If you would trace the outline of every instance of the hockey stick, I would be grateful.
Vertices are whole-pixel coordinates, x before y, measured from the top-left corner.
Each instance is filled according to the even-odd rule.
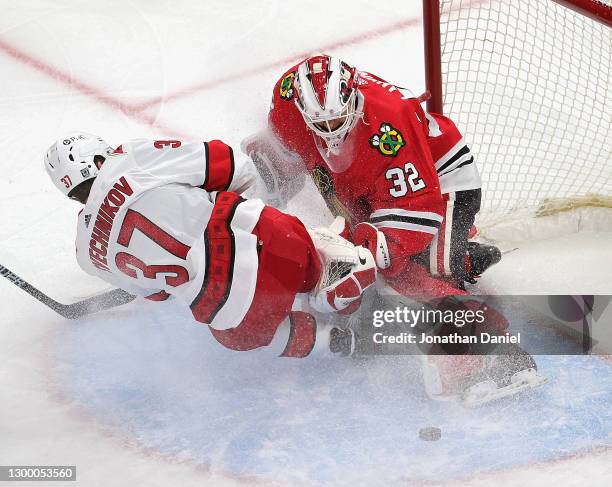
[[[115,289],[99,295],[67,305],[57,302],[12,272],[4,266],[0,264],[0,275],[6,278],[14,284],[56,312],[63,317],[69,319],[76,319],[89,314],[108,309],[130,302],[137,297],[119,289]]]

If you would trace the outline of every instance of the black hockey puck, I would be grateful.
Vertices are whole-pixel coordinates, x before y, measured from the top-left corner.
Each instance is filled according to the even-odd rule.
[[[419,438],[425,441],[438,441],[441,437],[441,429],[436,427],[426,427],[419,430]]]

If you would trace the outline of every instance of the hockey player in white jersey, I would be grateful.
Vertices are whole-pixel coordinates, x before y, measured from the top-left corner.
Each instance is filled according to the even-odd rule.
[[[374,260],[369,250],[354,245],[325,228],[308,231],[298,219],[265,205],[258,199],[245,199],[240,196],[255,181],[255,170],[249,160],[235,160],[231,147],[218,140],[201,143],[188,143],[177,140],[134,140],[113,149],[100,137],[76,132],[59,140],[50,147],[45,156],[45,167],[53,182],[63,193],[85,205],[78,217],[76,248],[78,264],[87,272],[130,292],[160,301],[174,295],[189,305],[196,320],[209,325],[216,339],[226,347],[236,350],[250,350],[264,347],[281,356],[305,357],[318,345],[328,349],[330,329],[317,324],[309,309],[325,312],[350,312],[358,306],[361,293],[377,279]]]

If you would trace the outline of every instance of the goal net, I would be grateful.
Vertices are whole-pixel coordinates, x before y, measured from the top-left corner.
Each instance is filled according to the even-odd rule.
[[[483,198],[482,213],[485,217],[508,214],[517,209],[538,209],[542,212],[560,211],[577,206],[612,206],[612,109],[610,69],[612,54],[612,3],[593,0],[570,0],[557,2],[549,0],[424,0],[427,75],[428,89],[433,93],[428,110],[442,112],[456,122],[470,144],[483,179]],[[558,3],[573,4],[571,9]]]

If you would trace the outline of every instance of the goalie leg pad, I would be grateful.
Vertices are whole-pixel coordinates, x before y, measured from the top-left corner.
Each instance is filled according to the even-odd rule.
[[[268,130],[264,130],[245,139],[241,145],[241,150],[251,158],[265,187],[262,195],[260,195],[265,202],[280,209],[286,207],[288,201],[300,191],[306,181],[305,170],[301,159],[297,154],[290,151]]]

